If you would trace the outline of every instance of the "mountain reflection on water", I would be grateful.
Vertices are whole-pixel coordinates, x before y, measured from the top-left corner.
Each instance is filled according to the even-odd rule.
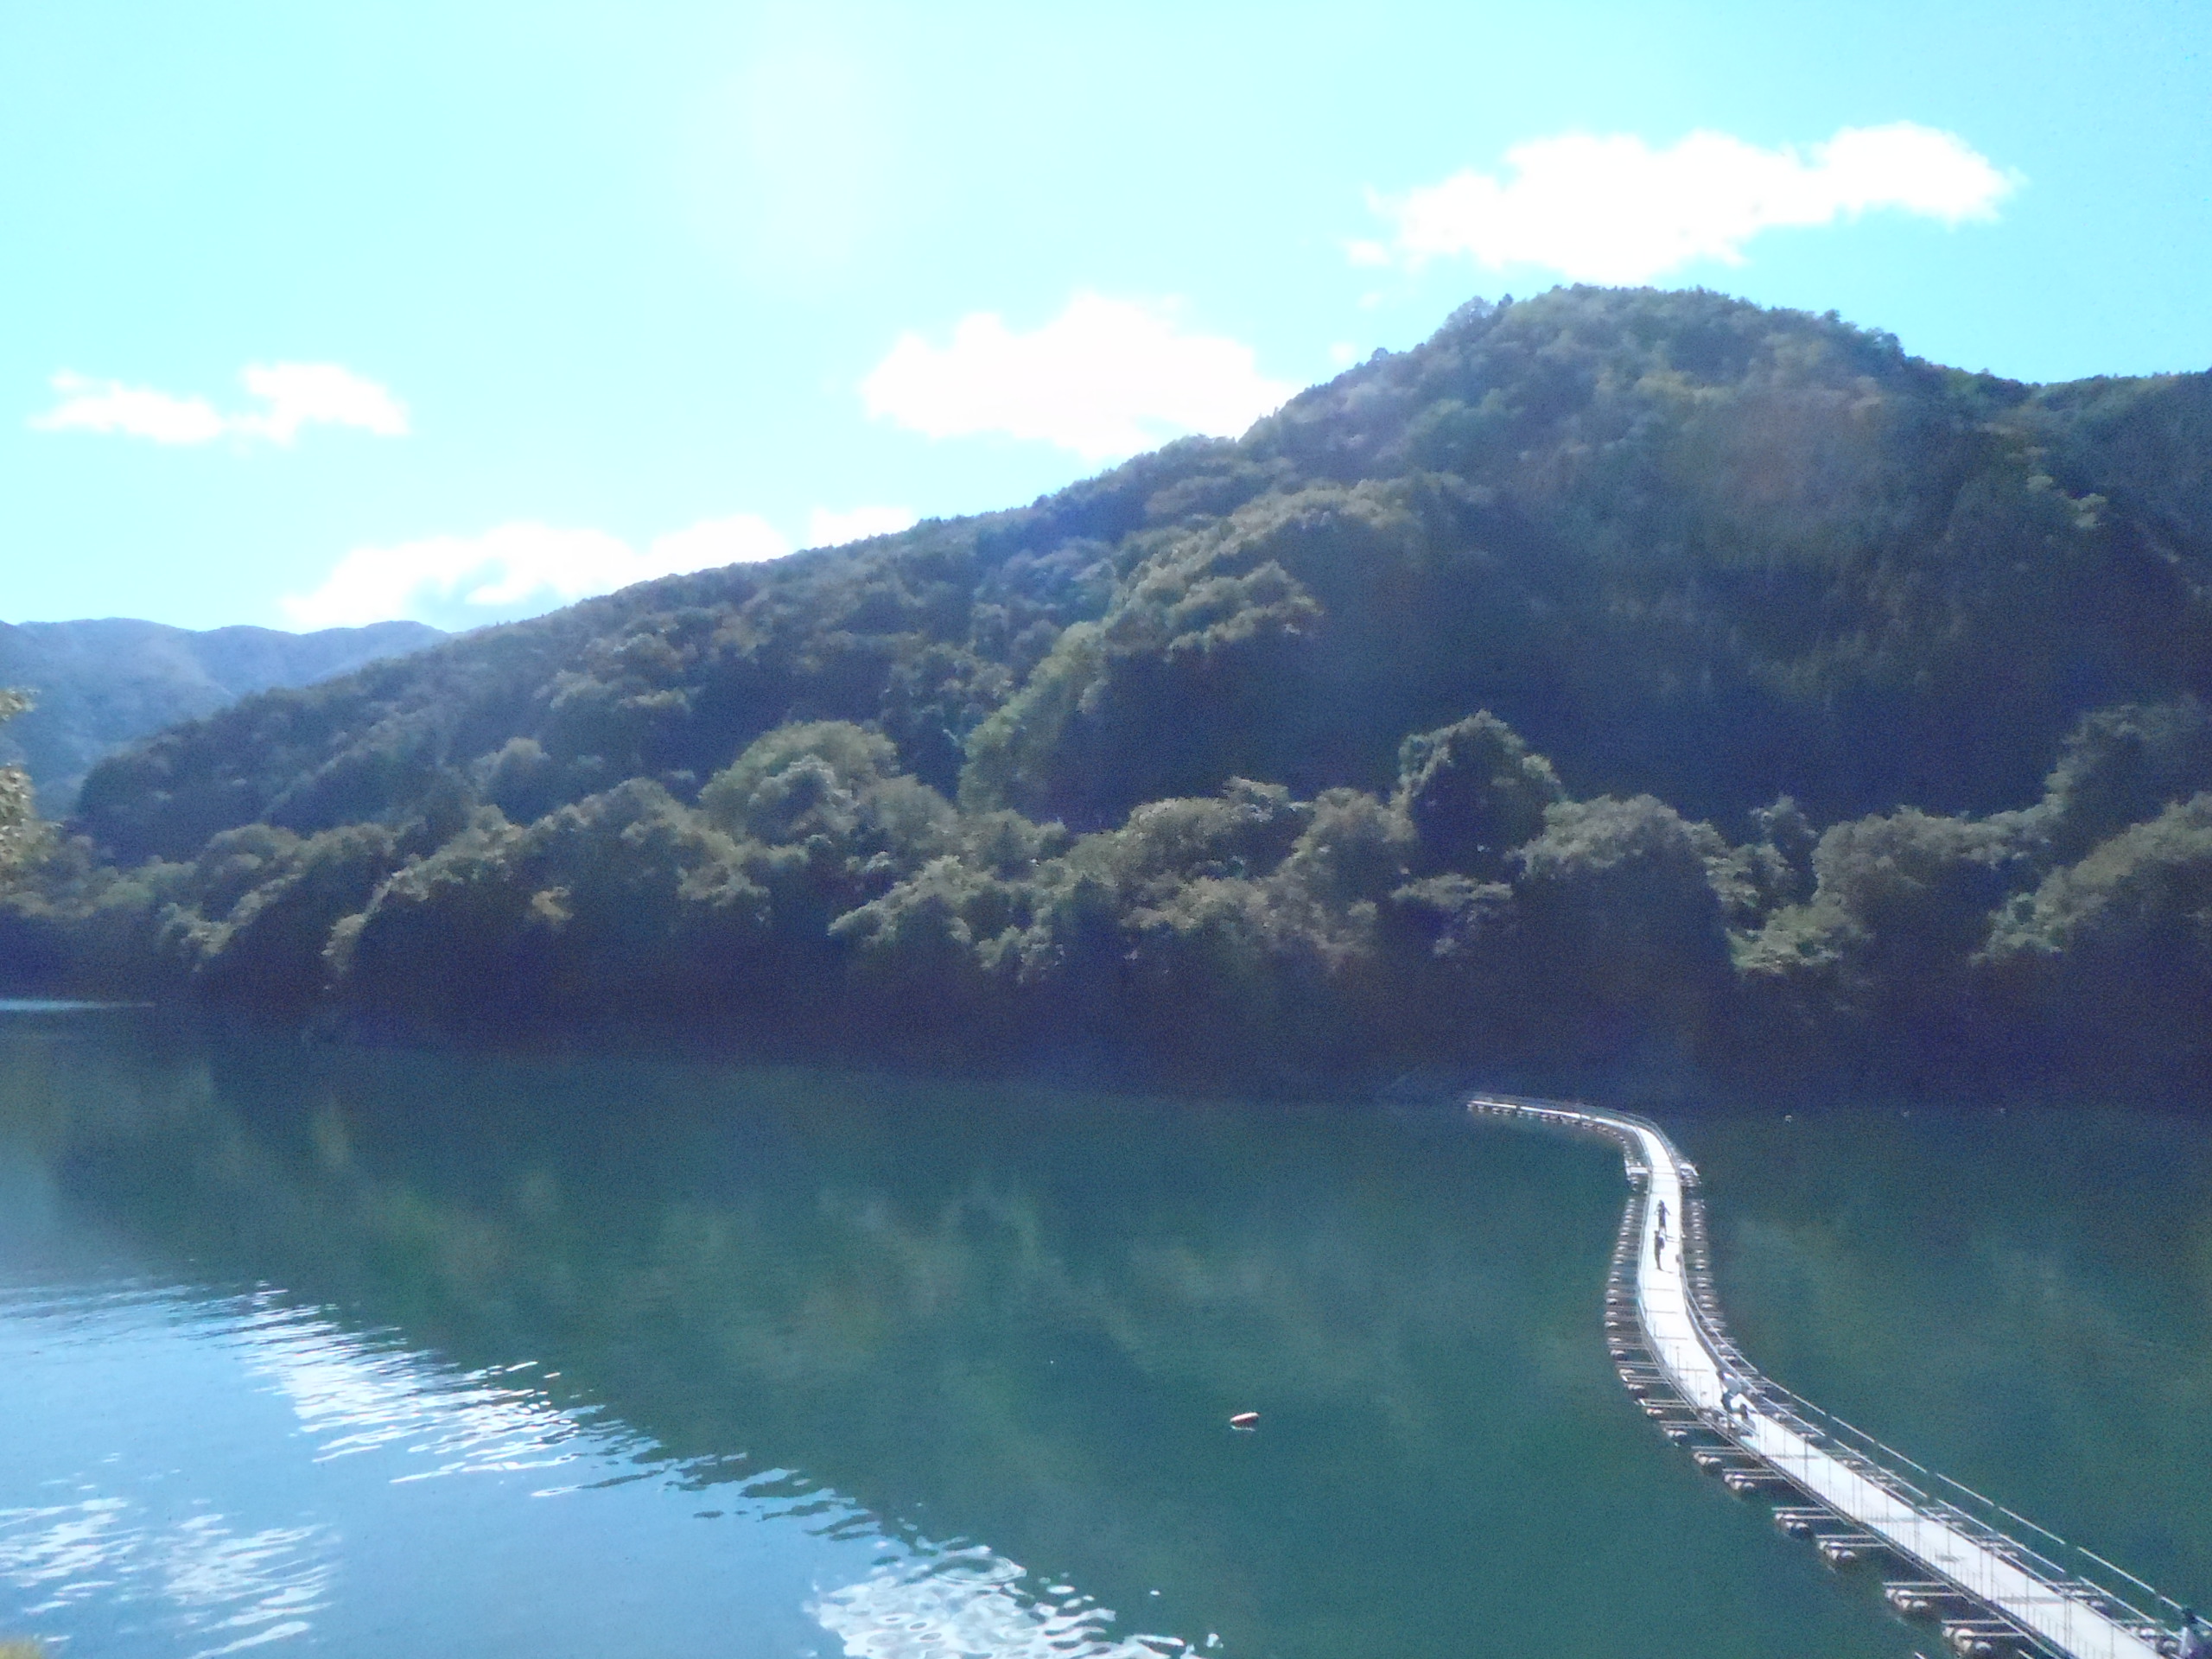
[[[190,1036],[143,1017],[73,1014],[0,1023],[0,1414],[29,1431],[0,1440],[0,1628],[68,1637],[79,1651],[210,1654],[277,1640],[362,1657],[402,1651],[1045,1656],[1558,1654],[1901,1656],[1915,1640],[1652,1436],[1606,1365],[1596,1313],[1620,1193],[1618,1165],[1601,1149],[1469,1128],[1454,1116],[1176,1103],[706,1066],[385,1054]],[[2164,1567],[2192,1564],[2196,1514]],[[1260,1433],[1226,1431],[1243,1408],[1263,1413]]]

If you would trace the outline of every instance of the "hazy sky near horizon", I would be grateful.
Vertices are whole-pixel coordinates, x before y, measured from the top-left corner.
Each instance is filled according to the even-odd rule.
[[[2212,367],[2212,8],[2200,0],[1918,4],[1162,5],[531,3],[0,3],[0,620],[131,614],[181,625],[325,626],[407,614],[451,627],[536,611],[632,580],[1023,501],[1181,431],[1229,431],[1376,348],[1413,345],[1463,300],[1575,280],[1701,285],[1891,330],[1924,357],[2033,380]]]

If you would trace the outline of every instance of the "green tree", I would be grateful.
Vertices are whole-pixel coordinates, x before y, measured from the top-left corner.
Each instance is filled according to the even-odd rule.
[[[1654,797],[1566,802],[1547,808],[1545,832],[1516,854],[1516,907],[1529,971],[1525,990],[1561,1027],[1559,1045],[1577,1041],[1586,1052],[1624,1052],[1634,1045],[1652,1045],[1685,1055],[1695,1051],[1729,979],[1729,953],[1724,904],[1713,877],[1729,849],[1710,824],[1688,820]]]
[[[1999,912],[1978,962],[2013,1023],[2060,1034],[2090,1056],[2103,1077],[2202,1091],[2212,1076],[2212,1034],[2203,1012],[2212,1002],[2212,793],[2204,791],[2101,842],[2076,863],[2053,870],[2032,893],[2018,893]]]
[[[1398,801],[1433,867],[1493,876],[1504,869],[1509,855],[1544,833],[1546,808],[1563,802],[1567,796],[1549,760],[1531,752],[1510,726],[1484,709],[1449,727],[1406,738],[1401,747]]]
[[[35,813],[32,785],[27,773],[20,767],[0,767],[0,887],[13,881],[46,848],[49,836]],[[0,689],[0,724],[29,710],[32,704],[29,695],[16,690]]]

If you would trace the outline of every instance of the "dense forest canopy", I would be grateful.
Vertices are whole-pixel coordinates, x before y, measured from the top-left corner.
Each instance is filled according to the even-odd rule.
[[[0,684],[18,686],[35,696],[35,706],[0,733],[0,763],[16,763],[30,777],[44,815],[57,818],[73,810],[82,778],[102,757],[184,720],[202,716],[257,690],[307,683],[430,645],[444,635],[418,622],[397,621],[298,634],[248,626],[195,632],[137,620],[107,619],[0,625]]]
[[[3,891],[42,845],[43,834],[32,810],[34,789],[28,773],[21,767],[0,766],[0,893]],[[0,726],[29,711],[32,700],[18,690],[0,689]]]
[[[1432,340],[1304,393],[1238,441],[1185,440],[1030,505],[786,560],[666,579],[300,690],[264,693],[105,761],[86,780],[72,840],[0,924],[0,958],[18,978],[181,992],[336,1020],[498,1030],[607,1021],[715,1032],[755,1049],[983,1065],[1081,1051],[1183,1076],[1602,1064],[1746,1069],[1757,1077],[1946,1073],[2212,1079],[2212,374],[2029,386],[1915,360],[1886,335],[1706,294],[1577,289],[1458,312]]]

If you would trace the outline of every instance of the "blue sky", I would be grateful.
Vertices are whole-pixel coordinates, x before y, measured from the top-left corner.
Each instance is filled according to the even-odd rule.
[[[0,620],[130,614],[188,626],[307,626],[408,613],[450,626],[532,611],[638,576],[1025,500],[1179,429],[1227,429],[1356,356],[1416,342],[1469,295],[1535,291],[1569,276],[1702,285],[1888,328],[1929,358],[2033,379],[2212,367],[2212,7],[2193,3],[1707,5],[856,5],[181,3],[0,1]]]

